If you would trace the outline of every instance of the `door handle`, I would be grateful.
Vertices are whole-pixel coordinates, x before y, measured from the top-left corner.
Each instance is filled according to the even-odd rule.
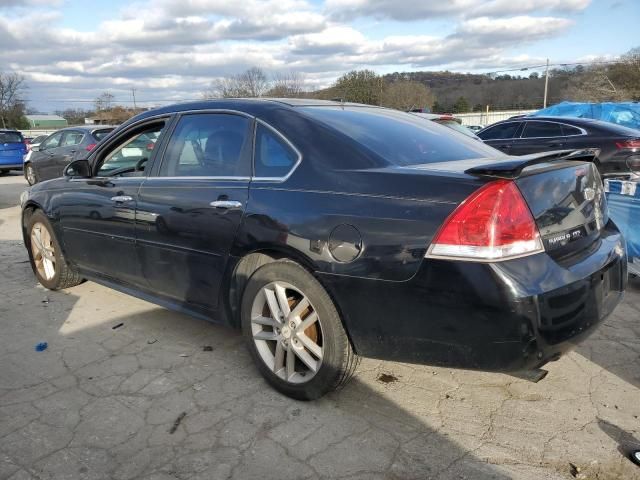
[[[131,202],[134,199],[130,196],[120,195],[112,197],[111,196],[111,200],[117,203]]]
[[[218,200],[210,203],[210,206],[217,208],[228,209],[237,209],[242,207],[242,203],[238,201],[222,200]]]

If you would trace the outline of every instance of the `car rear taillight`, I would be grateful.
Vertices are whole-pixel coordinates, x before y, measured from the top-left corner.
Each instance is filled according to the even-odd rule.
[[[91,151],[95,148],[97,144],[95,143],[93,143],[86,146],[86,151]]]
[[[483,186],[458,206],[445,222],[435,237],[427,253],[427,257],[455,259],[473,261],[495,261],[542,252],[544,248],[534,219],[520,191],[513,181],[497,180]]]
[[[31,148],[30,143],[29,141],[25,139],[23,142],[25,149],[27,152],[30,151]]]
[[[148,151],[152,151],[155,145],[153,142],[151,142],[146,145],[146,150]]]
[[[633,140],[620,141],[616,142],[616,147],[619,149],[631,149],[640,148],[640,139],[631,139]]]

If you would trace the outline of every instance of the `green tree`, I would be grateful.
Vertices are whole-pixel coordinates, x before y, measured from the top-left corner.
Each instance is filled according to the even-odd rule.
[[[372,70],[355,70],[347,73],[342,76],[336,81],[335,87],[341,96],[341,98],[346,101],[380,106],[384,89],[384,80]]]
[[[465,97],[461,96],[460,96],[454,104],[453,107],[453,113],[465,113],[470,111],[470,107],[468,102]]]
[[[446,113],[446,107],[436,100],[435,102],[434,100],[432,111],[434,113]]]

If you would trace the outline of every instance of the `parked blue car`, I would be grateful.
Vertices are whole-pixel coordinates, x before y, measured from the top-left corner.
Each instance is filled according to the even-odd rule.
[[[589,118],[617,124],[629,128],[640,129],[640,102],[610,102],[594,103],[572,102],[562,102],[560,103],[535,112],[530,116],[543,116]]]
[[[23,137],[21,133],[15,130],[0,130],[0,174],[4,174],[11,170],[23,170],[23,159],[27,152],[27,148]]]

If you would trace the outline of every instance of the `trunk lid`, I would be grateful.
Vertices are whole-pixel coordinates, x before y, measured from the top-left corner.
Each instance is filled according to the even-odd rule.
[[[552,169],[532,167],[532,172],[525,168],[525,173],[515,180],[533,215],[539,230],[546,251],[556,256],[576,253],[586,248],[599,239],[602,229],[608,220],[606,202],[603,185],[598,172],[593,163],[562,162]]]

